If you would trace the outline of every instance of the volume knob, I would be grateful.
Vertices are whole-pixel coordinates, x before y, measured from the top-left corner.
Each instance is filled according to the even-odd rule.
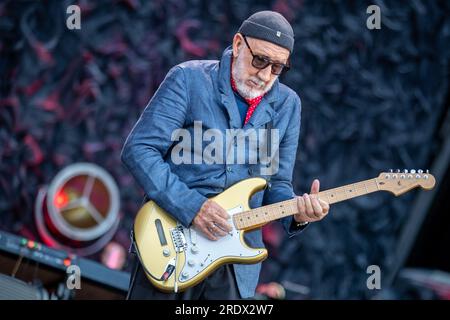
[[[166,258],[167,257],[170,255],[170,250],[166,248],[167,249],[163,249],[163,254]]]
[[[199,251],[197,246],[193,245],[195,246],[192,246],[191,251],[193,254],[199,253],[197,252]]]

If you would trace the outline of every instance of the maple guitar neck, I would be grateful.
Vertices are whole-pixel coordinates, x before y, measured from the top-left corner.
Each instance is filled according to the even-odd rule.
[[[422,170],[414,171],[405,170],[402,172],[384,172],[375,178],[319,192],[318,198],[332,204],[379,191],[389,191],[397,196],[419,186],[427,190],[433,189],[435,182],[434,177],[427,172],[423,174]],[[244,230],[249,230],[257,228],[275,220],[298,213],[297,200],[295,199],[288,200],[268,205],[235,214],[233,218],[236,228]]]

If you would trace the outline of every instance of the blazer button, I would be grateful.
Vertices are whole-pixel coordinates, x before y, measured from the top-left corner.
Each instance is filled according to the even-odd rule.
[[[226,170],[229,172],[233,171],[232,170],[231,166],[227,166]]]

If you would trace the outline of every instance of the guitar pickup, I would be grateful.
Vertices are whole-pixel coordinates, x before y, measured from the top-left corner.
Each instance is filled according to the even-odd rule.
[[[158,236],[161,246],[163,246],[167,245],[167,241],[165,235],[163,227],[160,219],[156,219],[155,221],[155,225],[157,232]]]

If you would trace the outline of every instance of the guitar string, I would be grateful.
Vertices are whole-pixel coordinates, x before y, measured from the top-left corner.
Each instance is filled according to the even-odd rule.
[[[346,195],[344,199],[337,199],[338,201],[332,202],[334,203],[360,196],[377,191],[379,188],[376,178],[371,179],[343,186],[320,192],[321,193],[326,196],[330,199],[329,195],[335,194],[337,198],[342,195]],[[283,207],[287,207],[291,204],[293,199],[289,199],[275,204],[271,204],[266,206],[245,211],[234,215],[232,220],[236,220],[235,218],[247,220],[254,219],[252,216],[256,214],[255,212],[266,211],[275,211],[275,208]],[[378,189],[368,192],[367,191],[367,183],[374,183]],[[248,227],[256,226],[256,225],[267,222],[277,219],[277,216],[281,217],[283,216],[278,214],[275,219],[265,220],[259,221],[255,224],[249,225]],[[353,194],[351,194],[351,197],[348,197],[349,194],[347,190],[352,190]],[[296,214],[294,213],[290,213],[289,215]],[[360,194],[359,193],[360,191],[364,191]]]

